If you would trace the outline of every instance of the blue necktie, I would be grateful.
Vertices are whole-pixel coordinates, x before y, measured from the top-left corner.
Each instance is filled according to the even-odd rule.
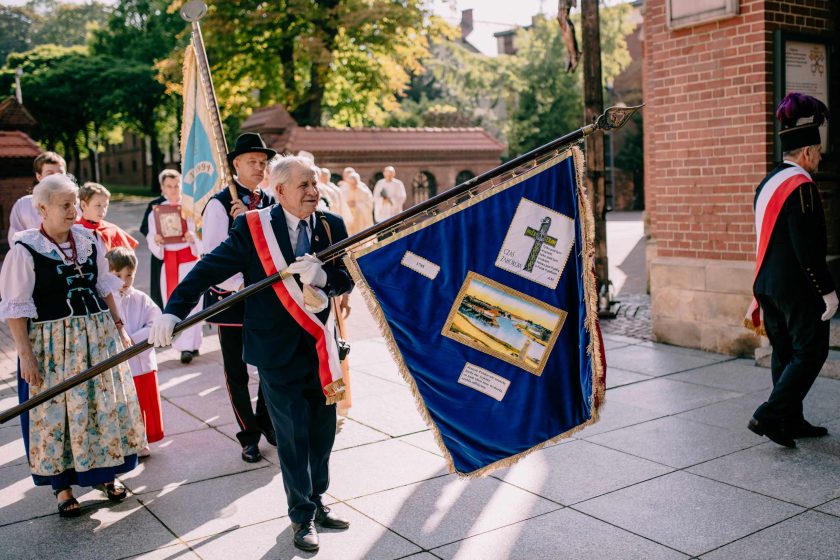
[[[302,256],[310,252],[310,242],[307,231],[309,226],[305,220],[301,220],[298,225],[298,234],[295,249],[295,256],[298,257]]]

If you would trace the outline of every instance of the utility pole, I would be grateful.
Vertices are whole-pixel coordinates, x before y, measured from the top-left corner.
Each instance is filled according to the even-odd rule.
[[[592,134],[586,137],[586,187],[593,208],[595,227],[595,263],[599,294],[599,315],[604,316],[611,316],[610,286],[607,252],[606,223],[606,210],[604,138],[603,134]],[[585,106],[585,124],[591,124],[603,111],[603,98],[599,11],[598,0],[581,0],[581,10],[584,100]]]

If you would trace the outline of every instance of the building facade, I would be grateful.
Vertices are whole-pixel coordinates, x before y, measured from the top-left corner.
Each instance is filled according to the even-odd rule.
[[[334,176],[340,176],[345,167],[352,167],[372,189],[385,167],[390,165],[395,167],[398,178],[405,184],[407,192],[406,207],[426,199],[499,165],[505,146],[481,128],[382,128],[340,129],[299,126],[282,106],[274,105],[255,111],[241,126],[241,132],[259,132],[268,146],[280,153],[310,152],[315,158],[316,165],[330,169]]]
[[[659,341],[736,355],[750,355],[761,341],[741,325],[752,294],[756,245],[753,203],[756,186],[779,160],[774,114],[777,103],[788,91],[802,91],[823,98],[836,115],[840,112],[840,68],[830,52],[840,52],[840,2],[828,0],[646,0],[644,10],[645,192],[651,237],[648,247],[653,336]],[[837,281],[840,250],[840,171],[838,160],[840,122],[823,131],[827,152],[815,178],[820,188],[828,221],[830,265]]]

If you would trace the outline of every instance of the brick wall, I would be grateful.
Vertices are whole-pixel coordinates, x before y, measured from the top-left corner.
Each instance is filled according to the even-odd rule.
[[[645,71],[644,84],[646,107],[646,206],[651,213],[652,233],[656,240],[658,256],[747,261],[754,259],[755,243],[752,204],[755,188],[773,164],[773,31],[780,27],[793,31],[814,32],[836,28],[830,0],[804,0],[771,2],[762,0],[741,0],[739,16],[684,29],[668,30],[666,23],[665,0],[647,0],[645,7]]]

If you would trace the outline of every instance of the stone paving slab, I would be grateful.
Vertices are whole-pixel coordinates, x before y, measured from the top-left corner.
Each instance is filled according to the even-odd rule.
[[[333,448],[334,451],[338,451],[389,439],[388,435],[363,425],[351,418],[344,418],[339,420],[341,421],[340,431],[336,435],[336,439]]]
[[[35,558],[71,558],[75,560],[98,560],[146,552],[178,543],[174,535],[163,526],[133,497],[115,506],[105,501],[97,508],[83,508],[83,516],[74,520],[63,519],[54,514],[0,527],[0,541],[3,545],[2,553],[4,560],[31,560]],[[51,495],[47,489],[40,489],[44,493]],[[21,546],[8,546],[18,542]]]
[[[165,399],[161,399],[161,406],[163,419],[164,431],[166,436],[173,436],[179,434],[208,428],[210,426],[171,403]]]
[[[607,352],[607,365],[638,373],[654,376],[666,375],[731,359],[728,357],[712,354],[701,353],[694,355],[676,350],[675,347],[665,346],[665,348],[653,347],[646,347],[642,345],[631,345]]]
[[[133,493],[143,493],[165,489],[176,488],[184,484],[259,468],[265,465],[260,463],[250,464],[243,462],[238,453],[217,452],[221,449],[231,448],[228,438],[212,428],[165,438],[160,442],[152,444],[152,456],[141,461],[141,466],[119,477]]]
[[[400,436],[422,431],[428,428],[416,408],[414,398],[408,389],[394,385],[388,393],[375,396],[360,395],[357,391],[353,397],[353,404],[349,414],[350,418],[364,425],[394,437]]]
[[[770,442],[691,468],[690,472],[793,503],[806,507],[814,507],[834,498],[840,497],[840,457],[801,449],[786,449]]]
[[[486,478],[467,481],[460,480],[454,475],[450,475],[405,486],[348,501],[350,506],[425,549],[430,549],[508,525],[561,508],[558,504],[493,478]]]
[[[331,476],[329,494],[341,500],[346,500],[371,494],[445,475],[448,471],[445,461],[441,457],[399,441],[389,440],[334,452],[331,456],[330,466]]]
[[[677,417],[666,417],[588,438],[591,442],[676,468],[683,468],[729,454],[766,441],[747,430],[737,432],[694,422]]]
[[[27,460],[19,426],[11,426],[5,427],[5,424],[0,430],[0,467],[10,466],[26,462]]]
[[[606,395],[605,403],[601,410],[598,422],[585,428],[581,431],[575,434],[575,438],[588,438],[598,434],[605,433],[665,416],[663,414],[612,399],[613,390],[609,390]]]
[[[686,559],[686,555],[571,509],[566,508],[456,542],[433,550],[435,555],[448,560],[467,560],[500,558],[522,560],[565,558],[579,560],[625,559],[656,560]]]
[[[756,367],[753,360],[733,360],[714,364],[689,371],[668,376],[672,380],[683,381],[735,392],[746,393],[753,393],[759,391],[766,391],[768,395],[773,386],[771,372],[764,368]]]
[[[803,511],[800,507],[684,472],[676,472],[576,505],[575,509],[692,556],[699,555],[786,519]]]
[[[213,535],[238,527],[242,527],[287,516],[287,504],[280,471],[273,465],[262,463],[264,467],[227,476],[198,482],[175,489],[139,494],[138,499],[164,524],[184,540],[192,540]],[[327,506],[335,500],[326,500]]]
[[[621,386],[648,380],[651,380],[650,376],[645,375],[616,368],[612,368],[608,367],[608,373],[606,377],[606,387],[610,389]]]
[[[203,422],[211,426],[219,426],[235,422],[235,417],[227,391],[220,387],[213,387],[192,395],[168,398],[169,402]],[[252,398],[256,401],[256,394]]]
[[[258,559],[287,560],[302,558],[385,560],[404,558],[422,549],[363,515],[344,505],[337,505],[333,510],[350,521],[351,527],[348,531],[319,530],[320,549],[317,554],[302,552],[293,547],[291,522],[288,517],[239,528],[207,538],[188,542],[190,546],[204,560]]]
[[[120,560],[201,560],[201,558],[192,551],[185,545],[181,544],[176,544],[163,548],[159,548],[153,551],[131,556],[118,559]]]
[[[826,503],[816,508],[819,511],[839,517],[840,517],[840,498],[837,498]]]
[[[742,393],[698,385],[662,378],[658,378],[649,381],[616,388],[607,396],[608,402],[618,401],[664,414],[675,414],[710,404],[730,398],[741,396]]]
[[[837,558],[840,553],[840,518],[811,511],[799,515],[739,540],[702,556],[702,560],[722,560],[736,558],[740,560],[771,560]]]
[[[492,475],[511,484],[564,505],[569,505],[582,501],[671,472],[674,469],[643,459],[634,457],[585,441],[577,440],[568,444],[547,448],[531,454],[510,468],[498,471]],[[620,469],[616,469],[616,465],[621,465]]]
[[[761,392],[744,395],[688,411],[680,414],[675,417],[711,425],[739,432],[746,431],[748,422],[756,408],[765,401],[769,392]]]

